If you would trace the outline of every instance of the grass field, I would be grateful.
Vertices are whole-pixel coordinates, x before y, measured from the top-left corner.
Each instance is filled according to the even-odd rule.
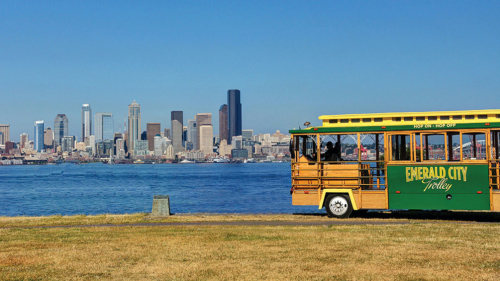
[[[403,225],[369,225],[370,221],[379,219],[368,218],[366,225],[298,226],[144,226],[69,228],[0,228],[0,280],[51,279],[69,279],[78,280],[101,279],[222,280],[304,280],[453,280],[457,279],[498,280],[500,276],[500,227],[499,223],[487,224],[468,224],[440,222],[430,223],[417,222]],[[121,216],[88,216],[32,218],[0,218],[0,226],[38,225],[48,225],[61,224],[64,220],[80,225],[88,222],[119,223],[143,222],[145,214]],[[175,216],[171,221],[280,220],[331,220],[324,217],[292,216],[288,215],[266,216]]]

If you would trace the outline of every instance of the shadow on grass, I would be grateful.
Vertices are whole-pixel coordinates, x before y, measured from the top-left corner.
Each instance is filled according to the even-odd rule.
[[[403,210],[394,210],[390,211],[386,210],[376,211],[366,211],[362,210],[360,211],[354,211],[350,217],[353,218],[380,219],[405,219],[432,220],[455,221],[478,222],[485,222],[500,223],[500,212],[485,212],[463,211],[425,211]],[[311,216],[320,217],[326,217],[327,213],[294,213],[293,215]]]

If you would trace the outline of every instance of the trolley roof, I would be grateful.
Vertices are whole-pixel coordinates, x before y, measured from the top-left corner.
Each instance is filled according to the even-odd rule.
[[[365,114],[325,115],[323,115],[318,118],[323,121],[323,126],[305,128],[300,130],[289,130],[290,133],[348,132],[406,130],[431,130],[454,129],[466,129],[500,127],[500,109],[492,109],[490,110],[447,111],[421,112],[373,113]]]

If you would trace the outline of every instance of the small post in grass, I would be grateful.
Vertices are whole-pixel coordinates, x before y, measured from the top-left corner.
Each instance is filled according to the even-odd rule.
[[[170,216],[170,211],[169,196],[167,195],[154,195],[153,202],[152,211],[151,216]]]

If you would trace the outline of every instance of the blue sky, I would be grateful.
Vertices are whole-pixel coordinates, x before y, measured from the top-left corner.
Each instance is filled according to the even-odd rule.
[[[0,124],[11,124],[11,140],[19,141],[19,134],[26,132],[32,137],[34,120],[44,120],[47,127],[53,127],[54,118],[60,113],[68,115],[70,134],[80,137],[81,105],[88,102],[94,112],[112,112],[115,117],[115,131],[121,130],[128,106],[134,99],[141,105],[143,129],[147,122],[162,122],[162,128],[170,126],[170,110],[183,110],[185,123],[197,113],[212,112],[214,133],[218,134],[218,108],[225,103],[228,89],[240,89],[243,109],[243,128],[262,133],[292,129],[307,121],[319,126],[317,117],[324,114],[481,109],[499,109],[500,71],[500,1],[0,1]]]

